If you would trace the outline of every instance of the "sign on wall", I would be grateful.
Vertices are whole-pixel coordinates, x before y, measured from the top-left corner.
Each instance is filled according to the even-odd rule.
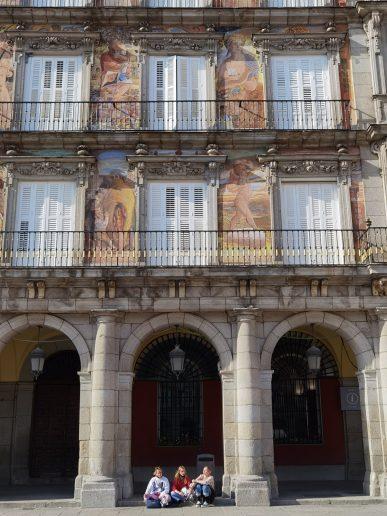
[[[341,404],[341,411],[360,411],[360,400],[359,389],[356,387],[352,387],[344,386],[340,388]]]

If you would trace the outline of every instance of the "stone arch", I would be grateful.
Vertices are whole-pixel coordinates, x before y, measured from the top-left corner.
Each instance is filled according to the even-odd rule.
[[[214,347],[218,354],[222,370],[226,370],[231,368],[232,358],[232,354],[229,348],[226,340],[222,333],[211,323],[200,317],[192,314],[170,313],[168,314],[160,314],[139,325],[132,333],[125,344],[120,356],[119,371],[124,372],[133,372],[135,358],[138,351],[143,342],[151,337],[155,333],[178,325],[182,327],[196,331],[203,335]]]
[[[79,355],[81,364],[81,370],[87,371],[90,361],[90,353],[86,343],[83,337],[76,328],[66,321],[58,317],[47,314],[26,314],[16,316],[0,324],[0,353],[13,336],[31,326],[43,326],[58,330],[69,338],[74,345]]]
[[[282,321],[273,329],[267,337],[264,344],[261,355],[261,365],[262,369],[271,370],[271,358],[275,347],[280,338],[289,331],[298,327],[314,323],[319,326],[325,327],[337,332],[351,348],[356,358],[357,365],[359,370],[369,369],[374,367],[374,352],[368,340],[357,326],[351,322],[338,315],[325,312],[305,312],[293,315]]]

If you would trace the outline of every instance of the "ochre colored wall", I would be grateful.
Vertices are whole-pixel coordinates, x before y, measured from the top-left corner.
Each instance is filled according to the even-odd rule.
[[[196,456],[201,453],[211,453],[215,455],[215,464],[220,467],[223,463],[222,414],[221,381],[203,381],[203,434],[204,440],[201,446],[170,447],[157,445],[157,382],[135,380],[133,388],[133,401],[132,450],[132,466],[146,466],[153,467],[157,464],[164,466],[177,466],[182,463],[191,466],[196,465]]]

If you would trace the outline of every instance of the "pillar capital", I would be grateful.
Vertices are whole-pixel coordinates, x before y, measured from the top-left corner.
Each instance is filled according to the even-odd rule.
[[[79,371],[78,374],[80,383],[91,383],[91,375],[90,371]]]
[[[122,318],[122,312],[116,309],[101,309],[103,310],[97,309],[99,310],[92,310],[90,311],[90,315],[91,319],[97,322],[98,324],[103,323],[111,323],[116,321]]]
[[[233,309],[233,313],[236,317],[237,322],[239,322],[251,320],[257,320],[258,316],[262,317],[262,310],[259,308],[251,306],[247,307],[238,307]]]
[[[222,382],[233,382],[234,380],[234,371],[230,370],[220,370],[219,372],[221,379]]]

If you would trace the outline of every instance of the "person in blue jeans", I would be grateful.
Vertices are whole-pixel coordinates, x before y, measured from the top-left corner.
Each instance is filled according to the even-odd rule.
[[[193,484],[196,497],[197,497],[197,501],[196,505],[199,507],[206,507],[213,502],[215,495],[215,489],[214,478],[212,475],[212,470],[207,466],[203,468],[203,473],[193,480]]]

